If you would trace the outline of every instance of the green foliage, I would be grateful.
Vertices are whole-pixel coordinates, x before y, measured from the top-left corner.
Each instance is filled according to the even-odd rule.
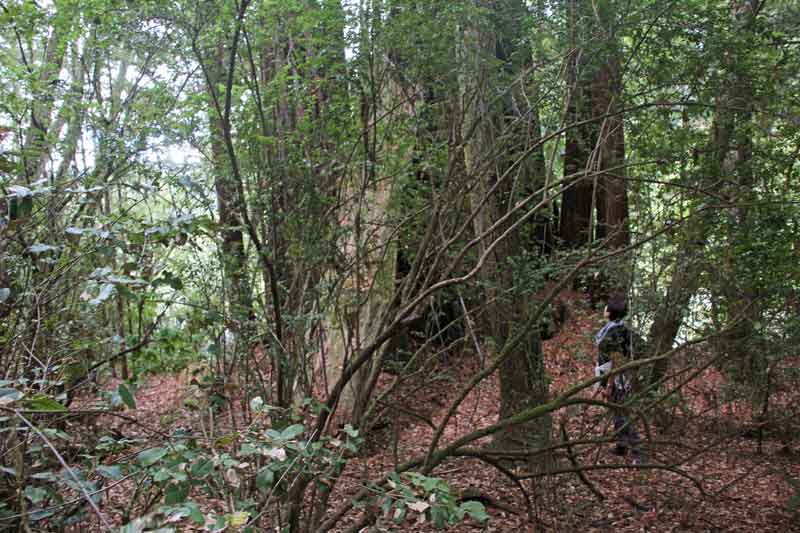
[[[263,496],[278,503],[298,476],[310,475],[325,483],[330,475],[344,467],[344,455],[356,453],[362,440],[357,431],[348,425],[340,438],[325,437],[310,444],[304,424],[293,424],[280,429],[262,428],[260,421],[275,408],[255,397],[250,403],[256,417],[249,428],[212,439],[198,439],[190,434],[175,434],[176,440],[166,445],[147,448],[137,454],[135,462],[116,464],[114,474],[130,473],[138,476],[141,481],[135,497],[139,503],[150,502],[145,510],[150,527],[164,527],[169,524],[182,523],[201,525],[210,522],[223,526],[242,527],[257,513],[256,501]],[[212,514],[201,502],[210,498],[232,504],[223,515]],[[128,527],[139,527],[142,522],[138,519],[131,522]]]
[[[133,378],[140,378],[152,373],[159,373],[176,372],[184,369],[192,363],[202,361],[204,356],[200,349],[201,343],[205,337],[199,333],[192,334],[184,328],[176,328],[165,326],[157,330],[153,335],[151,340],[132,361]],[[139,339],[133,336],[128,343],[135,344]]]
[[[381,500],[380,506],[383,516],[390,519],[399,525],[411,520],[421,523],[429,521],[437,530],[461,523],[468,516],[479,522],[485,522],[489,517],[482,503],[475,501],[466,501],[461,503],[452,495],[449,484],[441,479],[412,472],[407,475],[407,481],[396,474],[391,474],[388,484],[390,490]]]
[[[626,165],[613,171],[626,180],[632,236],[644,244],[579,274],[598,272],[616,286],[631,287],[637,320],[647,327],[675,305],[682,308],[678,338],[727,333],[711,345],[728,380],[724,399],[747,399],[766,408],[772,393],[799,382],[792,366],[798,339],[798,141],[796,9],[790,2],[765,3],[752,21],[722,2],[583,2],[575,18],[564,2],[309,2],[301,1],[121,2],[114,0],[39,2],[10,0],[0,10],[0,296],[0,407],[24,410],[80,477],[76,485],[43,442],[8,412],[1,419],[0,514],[19,516],[27,504],[33,525],[80,526],[87,506],[62,495],[130,476],[138,482],[125,531],[181,524],[206,525],[208,510],[198,503],[212,497],[229,507],[212,520],[218,530],[254,523],[264,501],[285,503],[290,482],[312,480],[331,487],[363,436],[348,428],[338,437],[309,435],[312,417],[332,415],[320,407],[327,398],[295,400],[319,388],[317,354],[329,350],[332,329],[348,330],[347,349],[363,345],[362,330],[380,329],[423,290],[439,287],[414,310],[425,340],[458,347],[468,323],[490,349],[493,342],[479,324],[497,302],[526,304],[586,257],[587,249],[545,255],[536,238],[537,224],[554,219],[563,169],[563,140],[572,94],[564,75],[564,59],[581,49],[590,75],[601,57],[619,60]],[[113,372],[127,380],[114,391],[99,392],[100,409],[137,409],[133,386],[152,372],[175,372],[201,360],[207,367],[195,388],[215,407],[242,403],[245,427],[199,437],[197,427],[165,442],[145,442],[89,430],[71,403],[94,401],[86,385]],[[486,514],[477,502],[458,503],[443,480],[410,474],[396,477],[382,504],[387,519],[423,518],[438,527]],[[471,199],[481,179],[493,187],[520,153],[531,155],[541,136],[545,162],[533,177],[514,166],[513,184],[482,199],[510,217],[481,240],[475,240]],[[487,72],[474,89],[487,92],[480,120],[491,121],[484,156],[474,170],[465,169],[464,150],[471,128],[466,111],[480,95],[463,90],[458,77]],[[510,283],[488,280],[472,269],[492,238],[530,214],[520,229],[520,253],[489,255]],[[376,261],[398,252],[397,276],[381,280],[389,315],[362,325]],[[493,35],[472,66],[456,46],[469,22]],[[371,194],[378,189],[391,196],[386,213],[375,213]],[[528,196],[548,201],[532,213],[512,209]],[[587,160],[588,178],[599,192],[606,181]],[[133,461],[114,462],[126,452]]]

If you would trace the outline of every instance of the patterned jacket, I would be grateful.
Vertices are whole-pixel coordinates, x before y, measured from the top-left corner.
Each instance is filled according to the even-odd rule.
[[[623,365],[631,360],[631,333],[628,327],[621,321],[609,322],[597,335],[595,341],[598,347],[598,355],[596,371],[597,376],[610,372],[612,368]],[[630,371],[615,375],[611,381],[611,402],[623,404],[631,390],[633,377]],[[604,380],[600,382],[602,387],[608,386],[608,381]]]

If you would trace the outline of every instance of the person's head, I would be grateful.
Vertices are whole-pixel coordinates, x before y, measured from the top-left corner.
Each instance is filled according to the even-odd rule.
[[[605,307],[605,314],[607,319],[612,320],[619,320],[625,317],[628,311],[627,306],[627,302],[624,296],[617,294],[610,296]]]

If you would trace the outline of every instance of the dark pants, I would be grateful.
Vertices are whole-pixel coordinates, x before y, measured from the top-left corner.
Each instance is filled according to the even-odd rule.
[[[623,412],[616,412],[612,414],[612,419],[614,427],[615,437],[619,446],[630,449],[635,458],[641,458],[640,441],[639,435],[634,428],[631,420]]]

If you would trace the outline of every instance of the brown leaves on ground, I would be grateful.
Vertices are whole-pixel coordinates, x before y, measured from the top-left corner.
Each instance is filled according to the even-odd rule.
[[[750,407],[740,402],[724,402],[720,391],[725,379],[711,367],[662,404],[660,424],[636,422],[649,458],[649,464],[635,466],[630,458],[611,455],[610,419],[604,407],[577,405],[554,414],[554,429],[564,428],[571,442],[601,440],[606,442],[573,446],[575,460],[584,473],[586,483],[570,472],[522,481],[528,498],[504,475],[484,462],[470,458],[450,458],[431,474],[449,481],[454,492],[467,490],[482,497],[492,518],[485,526],[469,520],[450,531],[698,531],[800,531],[800,520],[787,506],[794,493],[788,479],[800,479],[800,451],[788,431],[782,435],[769,426],[760,429]],[[396,464],[425,453],[439,424],[459,391],[484,366],[477,355],[466,353],[439,361],[408,379],[383,405],[384,410],[370,438],[366,454],[350,462],[331,499],[331,510],[344,503],[369,481],[393,469]],[[552,396],[593,375],[594,358],[593,333],[603,324],[598,312],[587,309],[579,296],[569,295],[572,307],[571,318],[557,337],[543,343]],[[461,404],[445,428],[440,446],[498,420],[499,388],[496,375],[480,383]],[[137,392],[137,419],[165,422],[179,403],[177,378],[157,377]],[[419,521],[412,510],[405,522],[396,525],[390,517],[378,520],[376,531],[433,531],[431,524]],[[800,393],[792,390],[777,397],[778,405],[790,412]],[[555,468],[562,471],[573,468],[564,451],[557,453]],[[342,530],[353,525],[358,517],[350,514],[342,524]],[[380,384],[386,387],[393,376],[383,375]]]
[[[794,493],[786,477],[800,479],[800,453],[795,442],[783,442],[766,431],[758,454],[758,440],[746,429],[753,419],[752,409],[740,402],[722,402],[719,390],[725,379],[713,368],[705,370],[667,404],[661,415],[666,426],[637,424],[651,463],[635,466],[631,458],[609,454],[610,442],[574,447],[578,464],[599,496],[593,493],[573,472],[522,482],[530,496],[530,510],[518,488],[500,472],[477,459],[450,459],[432,474],[447,479],[455,490],[476,489],[491,502],[503,502],[504,511],[489,503],[490,519],[486,531],[749,531],[800,530],[800,521],[786,506]],[[593,375],[594,357],[593,335],[603,324],[599,313],[586,309],[580,298],[572,295],[572,318],[557,337],[543,344],[552,396]],[[433,433],[432,427],[396,409],[380,437],[383,447],[349,466],[338,499],[341,503],[367,480],[403,461],[424,453]],[[412,382],[393,398],[404,410],[425,413],[438,425],[458,391],[481,367],[477,356],[464,354],[439,364],[434,372],[423,373],[429,378],[435,375],[437,382],[426,387]],[[442,445],[497,420],[500,388],[495,375],[482,383],[466,398],[445,430]],[[566,428],[570,441],[611,439],[610,418],[604,408],[580,405],[556,413],[553,426]],[[382,530],[427,531],[433,529],[410,520],[399,526],[386,519],[378,524]],[[451,531],[473,531],[482,527],[469,521]],[[561,455],[556,468],[569,469],[572,465]],[[581,394],[591,396],[591,389]]]

